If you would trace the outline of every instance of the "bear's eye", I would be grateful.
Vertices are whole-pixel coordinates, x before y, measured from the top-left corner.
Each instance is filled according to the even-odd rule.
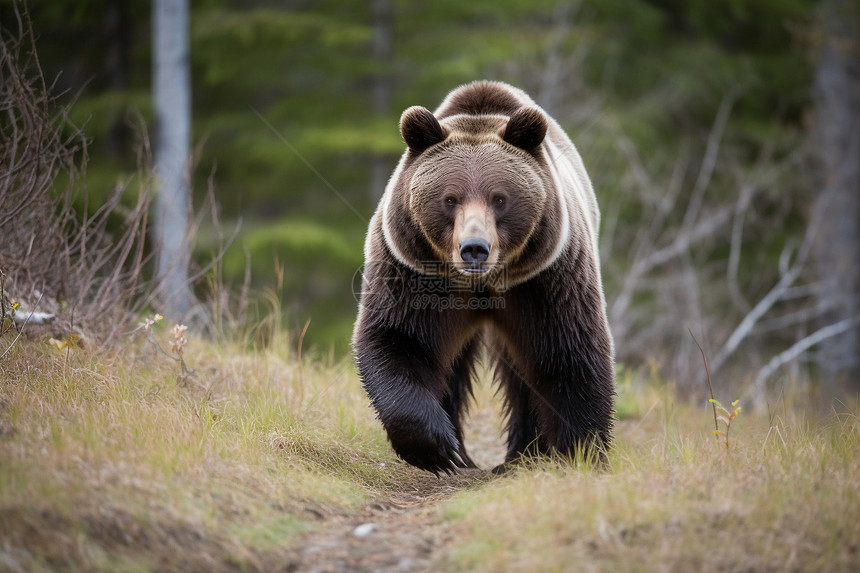
[[[495,196],[492,201],[494,205],[494,206],[499,207],[505,205],[506,201],[505,197],[501,196]]]
[[[453,206],[457,204],[457,200],[454,196],[449,196],[445,198],[445,204],[449,206]]]

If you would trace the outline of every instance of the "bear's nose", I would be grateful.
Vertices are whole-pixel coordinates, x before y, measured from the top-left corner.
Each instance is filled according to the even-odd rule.
[[[490,245],[486,240],[479,238],[470,238],[462,243],[460,249],[460,254],[464,262],[470,265],[475,266],[486,261],[488,259],[490,251]]]

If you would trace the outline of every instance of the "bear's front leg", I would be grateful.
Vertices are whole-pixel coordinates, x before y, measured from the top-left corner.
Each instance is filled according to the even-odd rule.
[[[434,354],[421,342],[401,331],[362,325],[354,342],[360,378],[395,451],[405,462],[438,475],[441,472],[449,473],[468,466],[458,453],[461,448],[454,425],[442,405],[446,383],[437,366],[428,359]]]
[[[573,340],[564,346],[556,343],[548,353],[546,347],[533,349],[536,390],[533,394],[536,404],[541,432],[556,452],[570,456],[578,452],[604,463],[611,440],[614,417],[614,375],[608,334],[595,324],[584,325],[562,320],[555,323],[548,330],[547,343],[572,335]]]
[[[499,321],[518,363],[509,365],[508,371],[522,373],[517,376],[503,377],[511,414],[534,411],[538,442],[563,455],[574,455],[577,451],[592,452],[598,460],[603,460],[612,438],[615,393],[612,343],[599,290],[582,277],[584,273],[565,272],[561,270],[544,273],[530,282],[516,287],[508,293],[506,310],[499,315]],[[524,450],[524,440],[518,433],[509,431],[508,461]],[[514,417],[509,422],[509,428],[517,430],[530,427]]]
[[[538,430],[538,443],[547,445],[556,453],[566,456],[574,456],[580,453],[601,463],[606,460],[606,454],[611,442],[614,416],[614,386],[611,361],[593,358],[601,355],[593,339],[580,335],[576,344],[566,349],[550,346],[551,340],[559,340],[555,335],[544,339],[544,344],[531,348],[529,352],[532,367],[522,384],[529,387],[527,404],[534,408]]]

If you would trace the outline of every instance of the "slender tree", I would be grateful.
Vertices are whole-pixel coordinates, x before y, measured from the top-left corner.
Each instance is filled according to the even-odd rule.
[[[818,299],[822,314],[822,326],[856,319],[860,314],[860,75],[859,67],[860,36],[858,32],[860,13],[855,0],[823,0],[819,6],[821,44],[818,52],[814,96],[817,115],[815,148],[818,154],[821,179],[821,187],[815,214],[821,222],[814,247],[814,253],[819,286]],[[860,388],[860,328],[856,326],[822,343],[818,362],[825,376],[825,395],[834,395],[838,382],[849,383],[855,391]]]
[[[156,203],[155,230],[158,252],[157,278],[159,292],[163,301],[165,313],[177,319],[186,316],[192,308],[193,298],[188,276],[189,250],[187,233],[190,209],[189,158],[190,136],[190,104],[191,92],[189,66],[188,11],[188,0],[154,0],[153,5],[153,86],[156,120],[155,171],[158,190]]]
[[[384,117],[390,113],[392,104],[392,84],[391,79],[393,63],[392,58],[392,9],[391,0],[373,0],[372,6],[373,24],[372,54],[376,67],[371,90],[372,108],[377,117]],[[376,152],[371,159],[370,166],[370,195],[371,203],[375,204],[381,197],[392,167],[390,159],[386,156]]]

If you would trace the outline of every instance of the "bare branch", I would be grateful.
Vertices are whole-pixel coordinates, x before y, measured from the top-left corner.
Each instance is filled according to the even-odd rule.
[[[736,91],[733,87],[726,93],[721,102],[708,137],[704,158],[685,213],[681,228],[686,231],[692,228],[696,223],[705,193],[710,183],[717,160],[721,143],[736,95]]]
[[[737,282],[741,253],[744,224],[754,190],[753,182],[747,181],[741,188],[735,207],[733,218],[727,274],[727,281],[729,293],[736,305],[747,312],[751,306],[742,294]]]
[[[778,331],[801,324],[805,324],[820,317],[820,316],[829,309],[823,305],[819,307],[804,308],[767,320],[763,320],[756,326],[755,330],[756,334]],[[782,297],[784,301],[785,296]]]
[[[860,324],[860,315],[821,328],[810,335],[798,341],[786,350],[775,356],[758,373],[752,385],[744,392],[744,396],[751,394],[755,403],[760,404],[764,401],[765,389],[765,384],[767,380],[778,368],[800,356],[803,352],[827,339],[845,332]]]
[[[6,289],[24,304],[44,295],[41,306],[59,316],[62,308],[76,308],[81,318],[75,325],[68,316],[54,324],[56,328],[86,330],[87,338],[96,342],[104,342],[112,338],[111,328],[122,328],[127,316],[126,310],[142,290],[143,247],[149,198],[145,189],[141,188],[137,204],[124,219],[118,237],[107,231],[127,209],[123,205],[126,185],[119,185],[107,202],[91,215],[82,179],[87,159],[87,141],[81,129],[68,121],[68,107],[58,105],[45,82],[39,62],[28,13],[15,8],[19,24],[18,36],[11,36],[6,29],[0,30],[0,109],[3,113],[4,145],[0,146],[0,211],[0,266],[7,274]],[[54,189],[60,173],[67,184],[65,189]],[[82,193],[84,202],[79,212],[73,203]],[[114,314],[110,320],[103,320],[108,313]]]
[[[712,363],[712,368],[715,373],[738,347],[743,340],[750,334],[758,321],[783,295],[788,288],[799,276],[801,269],[800,265],[796,265],[784,273],[776,285],[759,301],[734,330],[726,342],[718,352]]]
[[[781,277],[777,283],[753,308],[744,318],[731,334],[712,362],[712,370],[716,372],[724,364],[726,360],[738,347],[743,340],[752,332],[753,328],[762,316],[772,308],[774,304],[782,298],[800,275],[814,240],[820,221],[820,216],[813,216],[812,220],[807,227],[803,241],[799,249],[793,265],[789,267],[790,249],[786,246],[780,256],[780,267]]]

